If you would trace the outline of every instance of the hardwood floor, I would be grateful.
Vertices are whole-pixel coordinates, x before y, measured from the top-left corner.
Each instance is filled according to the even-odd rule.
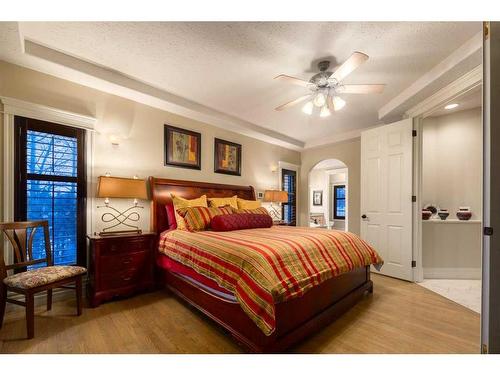
[[[188,307],[167,291],[159,291],[123,300],[107,303],[95,309],[85,308],[82,317],[74,316],[74,300],[55,302],[51,312],[45,312],[43,306],[36,309],[35,328],[35,339],[25,340],[25,324],[23,310],[17,308],[5,316],[4,328],[0,331],[0,353],[241,353],[242,349],[223,330],[196,311]],[[367,296],[341,318],[289,351],[298,353],[479,353],[479,314],[478,314],[418,285],[373,274],[375,288],[373,296]]]

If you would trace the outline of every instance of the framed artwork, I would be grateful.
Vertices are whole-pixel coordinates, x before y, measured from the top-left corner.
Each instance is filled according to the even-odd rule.
[[[215,138],[214,149],[214,172],[232,175],[241,176],[241,161],[242,145],[216,138]]]
[[[313,191],[313,205],[316,206],[322,206],[322,201],[323,191],[320,191],[317,190]]]
[[[164,128],[165,156],[165,165],[201,170],[201,134],[199,133],[167,125],[165,125]]]

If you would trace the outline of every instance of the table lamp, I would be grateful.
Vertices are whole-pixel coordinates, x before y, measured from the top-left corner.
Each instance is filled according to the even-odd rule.
[[[133,233],[142,233],[138,226],[132,224],[140,221],[140,215],[137,209],[143,209],[144,207],[138,205],[138,199],[147,200],[148,196],[146,182],[147,181],[135,178],[130,178],[112,177],[107,175],[105,176],[100,176],[98,180],[97,195],[98,198],[105,198],[105,206],[97,206],[97,208],[107,208],[112,212],[105,212],[100,219],[105,223],[110,225],[104,228],[99,234],[100,236]],[[127,199],[134,199],[134,205],[122,211],[121,211],[110,205],[110,198]],[[132,229],[116,230],[112,230],[121,225]]]
[[[273,206],[273,203],[281,203],[288,202],[288,193],[284,191],[276,190],[265,190],[264,195],[263,201],[271,203],[270,206],[270,214],[273,219],[273,220],[277,221],[281,220],[281,215],[277,209],[277,208]]]

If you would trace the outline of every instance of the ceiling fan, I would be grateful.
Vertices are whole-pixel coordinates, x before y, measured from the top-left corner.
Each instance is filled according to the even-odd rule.
[[[310,89],[309,93],[275,108],[278,112],[308,100],[301,110],[305,113],[311,115],[315,106],[320,108],[320,117],[326,117],[330,115],[332,111],[337,111],[343,108],[346,103],[338,94],[365,94],[380,93],[384,90],[385,84],[343,84],[342,81],[351,73],[370,57],[362,52],[354,52],[344,63],[333,72],[329,71],[330,61],[322,61],[317,64],[320,72],[316,74],[308,81],[282,74],[274,78],[283,81],[298,85]]]

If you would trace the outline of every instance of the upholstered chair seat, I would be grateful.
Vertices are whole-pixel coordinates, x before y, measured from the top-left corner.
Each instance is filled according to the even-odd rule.
[[[30,289],[49,284],[61,280],[84,274],[87,272],[86,268],[78,266],[49,266],[15,274],[6,277],[3,281],[5,285],[13,288],[26,289]]]

